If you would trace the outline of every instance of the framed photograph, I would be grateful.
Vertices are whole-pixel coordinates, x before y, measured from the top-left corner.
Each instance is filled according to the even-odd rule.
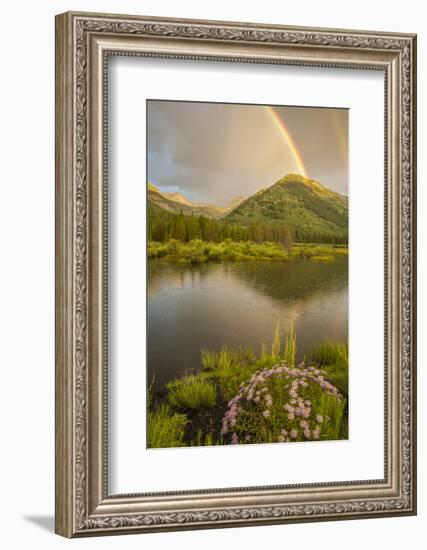
[[[69,537],[407,515],[416,514],[416,271],[416,194],[416,35],[68,12],[56,17],[56,533]]]

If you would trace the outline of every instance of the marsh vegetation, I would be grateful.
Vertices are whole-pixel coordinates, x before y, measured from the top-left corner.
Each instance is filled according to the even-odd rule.
[[[263,260],[290,261],[294,258],[309,258],[319,261],[334,261],[336,255],[348,254],[348,249],[346,245],[329,244],[324,245],[314,244],[292,245],[287,249],[281,243],[273,242],[258,243],[250,241],[237,242],[229,239],[219,242],[209,242],[196,239],[186,242],[173,239],[163,242],[149,241],[148,246],[148,258],[152,259],[159,258],[164,258],[168,260],[183,263],[201,263],[209,261],[240,261]]]
[[[258,353],[250,346],[238,349],[224,346],[217,352],[204,348],[200,354],[200,370],[197,374],[187,373],[168,382],[165,388],[156,392],[151,387],[149,391],[148,432],[148,448],[205,445],[250,444],[272,442],[282,443],[303,441],[344,439],[348,438],[348,348],[346,343],[325,341],[314,348],[310,357],[297,364],[297,339],[293,328],[283,335],[278,322],[270,343],[264,343]]]

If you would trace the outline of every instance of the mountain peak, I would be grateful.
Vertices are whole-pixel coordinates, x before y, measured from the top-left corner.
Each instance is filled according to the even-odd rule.
[[[297,174],[290,173],[284,176],[268,187],[259,191],[244,201],[225,217],[230,220],[237,223],[248,224],[252,222],[263,223],[280,223],[288,225],[294,233],[296,239],[313,235],[317,238],[328,237],[332,235],[341,235],[344,239],[348,231],[348,198],[335,192],[316,181]]]
[[[309,178],[300,174],[290,173],[277,180],[276,184],[280,184],[285,185],[291,183],[295,183],[304,185],[310,187],[314,187],[320,189],[325,189],[331,191],[323,185],[317,181]]]

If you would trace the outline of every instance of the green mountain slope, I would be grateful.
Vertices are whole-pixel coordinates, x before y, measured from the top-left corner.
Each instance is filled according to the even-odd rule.
[[[296,241],[310,242],[327,242],[333,239],[337,242],[345,242],[348,235],[348,197],[341,195],[314,181],[299,175],[288,174],[270,187],[261,190],[244,201],[225,216],[226,221],[242,224],[261,223],[279,223],[286,224],[290,229]]]

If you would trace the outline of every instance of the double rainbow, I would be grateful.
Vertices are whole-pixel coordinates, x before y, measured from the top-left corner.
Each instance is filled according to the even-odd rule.
[[[282,119],[272,106],[265,106],[264,108],[274,123],[276,127],[285,141],[291,152],[299,172],[302,176],[307,177],[307,173],[300,153],[290,133]]]

